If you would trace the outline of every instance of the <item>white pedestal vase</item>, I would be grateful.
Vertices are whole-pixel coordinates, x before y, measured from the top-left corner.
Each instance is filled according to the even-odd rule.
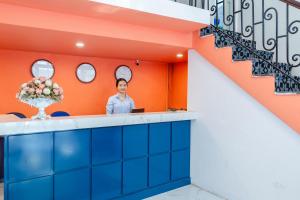
[[[20,99],[22,102],[27,104],[31,106],[39,109],[38,114],[33,116],[32,115],[32,119],[39,119],[43,120],[49,118],[50,118],[50,116],[46,114],[45,109],[49,106],[55,103],[56,103],[56,101],[48,98],[38,98],[34,99]]]

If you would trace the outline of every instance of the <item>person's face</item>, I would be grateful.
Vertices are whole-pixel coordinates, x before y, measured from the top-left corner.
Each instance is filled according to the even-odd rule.
[[[122,94],[126,93],[127,89],[127,83],[125,81],[121,81],[118,83],[118,87],[117,88],[119,93],[123,93]]]

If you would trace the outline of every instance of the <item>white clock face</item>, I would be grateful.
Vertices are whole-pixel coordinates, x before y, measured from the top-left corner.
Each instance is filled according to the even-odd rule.
[[[96,71],[93,65],[92,65],[88,63],[84,63],[80,65],[79,66],[77,69],[76,73],[77,77],[81,82],[88,83],[92,82],[95,79],[96,75]]]
[[[44,77],[48,79],[53,77],[54,73],[54,68],[53,64],[46,60],[38,60],[34,62],[32,66],[32,75],[37,78],[40,77]]]
[[[119,66],[116,71],[115,73],[116,79],[123,78],[128,82],[131,80],[132,76],[132,72],[130,68],[128,66],[122,65],[123,66]]]

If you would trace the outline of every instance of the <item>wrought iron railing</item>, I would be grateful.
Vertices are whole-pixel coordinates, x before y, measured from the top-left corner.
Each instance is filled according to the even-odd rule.
[[[259,2],[252,0],[239,0],[240,5],[238,7],[236,2],[232,0],[232,13],[226,14],[225,10],[227,1],[225,0],[220,1],[216,0],[215,4],[210,6],[211,14],[215,19],[215,25],[219,27],[222,23],[228,27],[232,26],[232,30],[234,31],[240,32],[244,38],[251,38],[252,40],[259,41],[259,36],[256,35],[257,31],[256,30],[258,27],[261,31],[261,36],[262,46],[264,50],[269,51],[275,51],[275,62],[278,63],[279,61],[279,49],[281,49],[279,40],[285,39],[286,41],[285,45],[281,48],[286,50],[286,62],[292,67],[296,67],[300,66],[300,56],[299,52],[291,53],[290,48],[292,42],[290,38],[291,35],[297,34],[299,30],[298,23],[300,24],[300,20],[291,20],[290,13],[290,8],[291,6],[287,3],[283,3],[286,11],[283,16],[283,12],[279,12],[278,9],[273,6],[267,7],[265,5],[265,0],[261,0],[261,16],[262,16],[260,20],[255,20],[255,11],[256,7],[254,2]],[[285,33],[280,35],[279,31],[279,26],[283,26],[279,22],[279,17],[282,17],[286,20],[285,29]],[[274,30],[266,29],[268,23],[267,22],[273,20],[273,26]],[[244,16],[250,12],[251,18],[247,18],[248,24],[243,23],[245,22]],[[221,18],[219,15],[219,11],[220,7],[223,8],[223,15]],[[235,26],[239,25],[241,27],[239,29]],[[270,35],[274,35],[271,38]],[[300,51],[300,48],[297,49]]]
[[[205,2],[201,0],[172,0],[172,1],[185,4],[188,5],[201,8],[204,8],[204,4]]]
[[[211,11],[211,24],[224,29],[231,30],[242,34],[245,39],[256,41],[258,49],[274,52],[274,63],[288,63],[292,69],[300,66],[300,37],[299,33],[300,23],[300,11],[298,7],[300,3],[294,0],[173,0],[175,1],[202,8],[207,9]],[[300,70],[296,75],[300,76]]]

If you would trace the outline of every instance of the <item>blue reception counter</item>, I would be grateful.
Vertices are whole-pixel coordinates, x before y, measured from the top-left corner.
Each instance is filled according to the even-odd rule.
[[[126,199],[130,200],[141,199],[173,189],[190,184],[190,126],[191,120],[195,119],[194,114],[187,113],[160,113],[111,116],[103,116],[91,117],[90,122],[94,120],[100,122],[106,118],[117,122],[112,126],[102,123],[94,127],[95,124],[83,125],[89,127],[69,130],[56,130],[58,126],[51,131],[41,132],[23,131],[27,134],[17,133],[3,134],[4,140],[4,178],[5,200],[85,200]],[[62,118],[43,121],[39,123],[60,123],[65,124],[65,129],[69,129],[66,121],[71,118]],[[29,124],[34,122],[24,121],[11,123],[25,123]],[[81,119],[71,117],[72,121]],[[126,118],[119,122],[117,118]],[[51,129],[44,124],[44,129]]]

